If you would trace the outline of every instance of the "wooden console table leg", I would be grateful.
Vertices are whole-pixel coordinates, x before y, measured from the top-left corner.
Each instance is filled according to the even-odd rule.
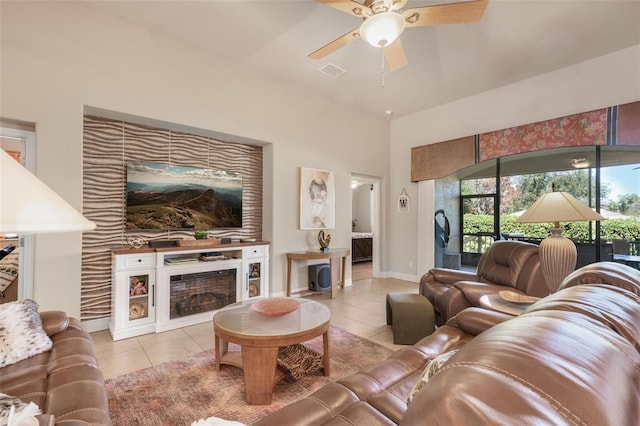
[[[329,332],[330,328],[323,333],[323,361],[324,365],[323,368],[325,376],[330,376],[330,339]]]
[[[292,259],[290,258],[288,258],[287,271],[287,296],[290,297],[291,295],[291,277]]]
[[[278,347],[259,348],[243,346],[242,348],[243,370],[245,385],[247,403],[251,405],[266,405],[271,404],[276,372]]]
[[[337,295],[337,292],[340,281],[340,269],[339,271],[340,266],[338,257],[330,257],[330,271],[331,279],[330,277],[331,291],[331,299],[335,299]]]

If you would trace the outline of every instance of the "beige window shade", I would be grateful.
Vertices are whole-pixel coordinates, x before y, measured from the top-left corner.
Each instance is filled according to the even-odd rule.
[[[475,164],[474,141],[474,136],[469,136],[463,138],[422,146],[412,148],[411,155],[411,180],[415,182],[418,181],[442,178],[456,171]]]

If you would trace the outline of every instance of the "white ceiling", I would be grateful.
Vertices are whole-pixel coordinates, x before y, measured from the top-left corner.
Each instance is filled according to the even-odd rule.
[[[640,0],[490,0],[483,18],[477,23],[447,25],[406,29],[401,37],[409,65],[394,72],[385,71],[385,88],[382,87],[381,52],[360,39],[319,60],[308,59],[307,55],[323,45],[359,26],[359,19],[311,0],[281,0],[231,1],[207,0],[203,1],[91,1],[85,5],[189,44],[292,84],[302,86],[331,98],[381,117],[385,110],[392,110],[395,118],[512,83],[632,46],[640,43]],[[318,69],[330,63],[347,71],[336,80],[321,73]],[[455,2],[450,0],[410,0],[405,8]]]

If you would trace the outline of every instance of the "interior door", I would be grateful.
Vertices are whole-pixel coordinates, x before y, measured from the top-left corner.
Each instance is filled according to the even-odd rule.
[[[30,235],[0,235],[0,249],[12,244],[16,247],[15,252],[18,252],[18,284],[17,299],[19,300],[33,297],[33,237]],[[29,170],[33,172],[35,169],[35,132],[27,130],[4,127],[0,127],[0,147],[8,152]]]

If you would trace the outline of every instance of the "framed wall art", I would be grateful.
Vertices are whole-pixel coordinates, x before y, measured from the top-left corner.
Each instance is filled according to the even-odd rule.
[[[335,179],[334,172],[322,170],[300,167],[300,229],[335,229]]]

